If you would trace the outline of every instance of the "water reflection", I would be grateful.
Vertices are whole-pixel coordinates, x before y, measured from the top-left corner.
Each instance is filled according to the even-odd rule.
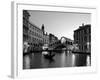
[[[65,63],[66,59],[65,52],[63,52],[61,58],[61,66],[64,67],[66,62]]]
[[[23,64],[25,65],[23,65],[24,69],[30,69],[30,59],[29,55],[25,55],[23,60]]]
[[[91,66],[91,59],[89,55],[87,57],[87,63],[86,61],[87,65],[87,66]]]
[[[91,60],[90,55],[79,54],[75,54],[68,52],[64,51],[60,53],[54,52],[50,52],[56,55],[52,58],[48,58],[50,59],[44,57],[44,54],[48,54],[49,53],[45,51],[45,52],[36,53],[32,53],[30,54],[24,55],[23,60],[23,69],[28,69],[43,68],[50,68],[54,67],[52,68],[59,67],[68,67],[83,66],[90,66],[91,64]]]
[[[72,54],[72,67],[75,66],[75,54]]]

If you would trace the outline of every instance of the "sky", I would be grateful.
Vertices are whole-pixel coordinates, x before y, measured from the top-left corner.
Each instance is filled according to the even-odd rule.
[[[78,13],[64,12],[59,12],[45,11],[39,11],[29,10],[30,18],[29,17],[30,22],[36,25],[40,28],[41,28],[42,24],[44,24],[45,30],[48,34],[51,33],[58,37],[59,39],[63,36],[69,38],[73,40],[73,36],[74,32],[73,31],[79,28],[80,25],[81,27],[82,23],[87,24],[91,24],[91,14],[87,13]]]

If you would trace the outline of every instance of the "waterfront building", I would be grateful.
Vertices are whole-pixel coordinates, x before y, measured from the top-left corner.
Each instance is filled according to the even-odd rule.
[[[56,42],[58,39],[56,36],[51,33],[49,35],[49,43]]]
[[[30,23],[29,24],[29,42],[33,47],[31,48],[37,49],[35,50],[42,49],[42,46],[45,44],[49,44],[49,36],[46,34],[45,33],[43,29],[43,25],[41,28],[41,29],[34,24]]]
[[[61,37],[60,41],[57,37],[57,40],[56,37],[51,40],[54,42],[51,42],[50,47],[54,49],[60,49],[61,51],[62,48],[66,48],[68,50],[72,50],[73,46],[73,40],[70,39],[65,37]],[[49,38],[49,40],[50,40],[50,39]]]
[[[30,16],[27,10],[23,10],[23,42],[26,42],[24,41],[28,42],[28,43],[30,46],[30,50],[33,50],[31,51],[36,50],[42,49],[42,46],[45,44],[49,44],[49,36],[46,32],[45,34],[45,27],[43,23],[41,27],[42,28],[40,28],[34,24],[29,21],[29,18]]]
[[[77,44],[79,48],[79,51],[82,52],[91,52],[91,25],[89,24],[85,25],[83,23],[81,27],[80,25],[79,28],[75,30],[74,31],[74,44]]]
[[[26,42],[28,42],[28,36],[29,38],[28,34],[29,26],[28,28],[29,18],[30,16],[27,10],[23,10],[23,43]]]
[[[56,36],[51,33],[49,35],[49,47],[52,48],[53,48],[57,45],[58,39]]]

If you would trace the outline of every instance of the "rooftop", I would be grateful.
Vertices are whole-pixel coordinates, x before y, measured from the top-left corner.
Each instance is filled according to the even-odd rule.
[[[85,24],[87,25],[82,24],[82,26],[79,26],[79,28],[75,30],[74,31],[74,32],[85,29],[92,26],[90,25],[92,24]]]

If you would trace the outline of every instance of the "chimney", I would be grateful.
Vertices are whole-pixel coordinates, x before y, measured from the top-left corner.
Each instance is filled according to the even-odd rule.
[[[80,25],[79,28],[80,28],[84,27],[84,23],[83,22],[81,27]]]

